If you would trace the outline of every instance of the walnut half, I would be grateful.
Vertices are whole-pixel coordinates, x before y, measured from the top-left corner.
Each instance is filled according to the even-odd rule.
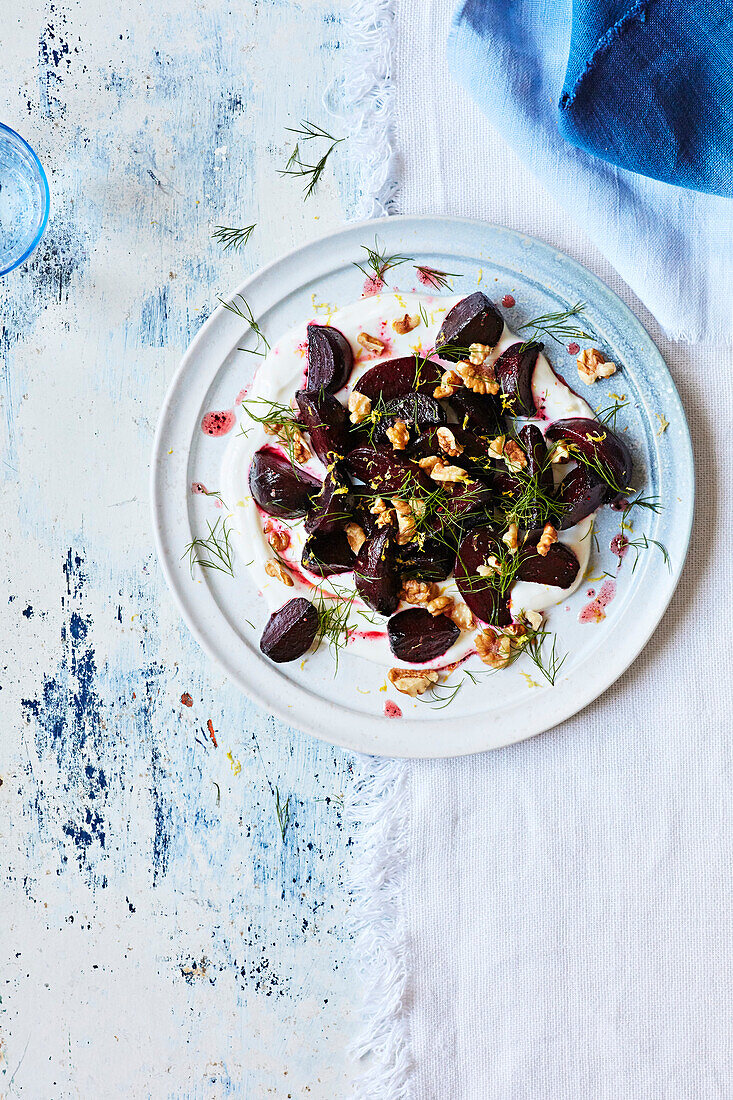
[[[393,668],[388,671],[388,678],[395,688],[402,693],[414,697],[422,694],[436,683],[439,678],[439,672]]]

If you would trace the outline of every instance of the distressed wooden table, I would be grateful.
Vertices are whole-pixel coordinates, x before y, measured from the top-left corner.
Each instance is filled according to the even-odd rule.
[[[339,14],[324,0],[286,6],[270,0],[101,4],[30,0],[7,17],[0,85],[3,120],[32,142],[49,174],[53,208],[46,236],[33,259],[1,281],[4,568],[0,822],[2,889],[0,893],[0,1096],[32,1097],[345,1097],[353,1071],[346,1054],[358,996],[344,924],[348,902],[338,880],[351,843],[341,813],[351,758],[275,722],[231,688],[190,637],[168,595],[152,549],[148,496],[148,463],[158,410],[181,353],[222,294],[262,262],[339,224],[354,208],[346,158],[335,158],[315,199],[304,205],[299,181],[278,177],[292,144],[284,128],[306,118],[337,126],[322,105],[323,90],[338,73],[343,33]],[[253,223],[259,224],[244,253],[225,252],[210,238],[213,226]],[[290,807],[284,838],[276,812],[274,787]]]

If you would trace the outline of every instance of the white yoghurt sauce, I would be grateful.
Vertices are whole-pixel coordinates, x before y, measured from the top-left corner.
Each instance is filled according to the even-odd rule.
[[[297,596],[354,594],[353,573],[321,578],[307,572],[299,562],[306,537],[302,521],[283,521],[260,512],[249,493],[248,476],[252,455],[264,445],[280,449],[276,440],[243,412],[240,422],[248,435],[234,434],[223,459],[221,496],[233,510],[231,529],[234,542],[271,611]],[[367,297],[345,307],[313,319],[313,323],[333,325],[350,341],[354,354],[354,368],[346,386],[335,395],[344,403],[359,377],[379,361],[431,351],[446,313],[463,297],[391,293]],[[244,400],[261,398],[287,405],[303,385],[307,363],[306,321],[277,341],[262,363]],[[572,549],[580,562],[576,582],[568,589],[518,580],[511,589],[511,609],[515,617],[521,609],[542,611],[565,600],[579,587],[586,573],[590,551],[593,516],[559,534],[559,540]],[[568,417],[595,417],[590,407],[555,374],[544,355],[539,354],[532,381],[534,398],[547,420],[534,420],[542,430],[552,421]],[[349,651],[390,668],[396,663],[387,640],[387,620],[373,612],[357,596],[351,608]],[[287,531],[291,543],[280,556],[291,567],[294,585],[288,588],[265,572],[265,563],[274,556],[264,528]],[[451,649],[424,667],[441,667],[460,660],[474,650],[474,631],[464,631]],[[403,336],[393,331],[392,320],[420,313],[420,307],[429,320]],[[377,356],[365,352],[356,339],[363,331],[385,342],[384,353]],[[505,324],[502,336],[487,362],[492,362],[518,338]],[[326,469],[315,456],[303,467],[322,481]],[[441,592],[461,599],[453,579],[438,583]]]

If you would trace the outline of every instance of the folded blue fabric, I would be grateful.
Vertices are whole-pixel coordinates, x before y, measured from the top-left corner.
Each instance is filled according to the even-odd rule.
[[[574,219],[581,224],[672,338],[712,344],[733,342],[733,80],[733,0],[648,0],[632,4],[627,0],[574,0],[571,32],[570,0],[465,0],[455,15],[448,48],[450,70],[475,98],[494,125]]]
[[[559,131],[571,143],[618,166],[672,184],[721,195],[733,196],[733,0],[584,0],[573,4],[572,32],[567,70],[560,102]]]

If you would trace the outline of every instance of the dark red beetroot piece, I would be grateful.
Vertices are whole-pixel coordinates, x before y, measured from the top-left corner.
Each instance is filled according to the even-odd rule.
[[[261,651],[274,662],[281,663],[298,659],[311,647],[318,631],[319,623],[318,613],[314,605],[303,597],[290,600],[271,615],[264,629],[260,642]]]
[[[308,432],[312,448],[321,461],[328,466],[337,458],[343,457],[350,447],[348,414],[346,408],[331,394],[320,390],[315,393],[300,391],[295,394],[300,416],[300,421]]]
[[[378,419],[373,439],[375,443],[390,443],[386,430],[398,420],[404,421],[409,429],[411,438],[431,427],[437,427],[447,424],[447,415],[437,400],[425,394],[413,392],[399,398],[393,399],[386,403],[385,414]]]
[[[426,537],[421,547],[414,541],[396,549],[397,565],[399,573],[416,579],[436,581],[446,579],[452,571],[455,558],[455,550],[441,539]]]
[[[456,391],[447,402],[456,415],[459,425],[475,432],[493,437],[503,433],[505,429],[502,416],[501,403],[498,396],[477,394],[463,388]]]
[[[264,511],[270,515],[282,518],[296,518],[304,515],[310,506],[311,498],[321,489],[321,483],[311,475],[293,466],[288,459],[269,447],[264,447],[257,451],[253,457],[249,473],[249,486],[253,499]]]
[[[409,486],[417,482],[426,488],[432,487],[430,481],[424,471],[415,463],[389,446],[370,447],[366,446],[357,448],[348,455],[345,461],[346,468],[354,477],[370,485],[379,492],[387,494],[409,491]]]
[[[353,353],[350,343],[342,333],[334,327],[309,324],[307,328],[308,348],[308,364],[306,378],[306,390],[312,393],[323,389],[328,392],[334,392],[345,386],[353,367]]]
[[[559,542],[552,545],[545,557],[538,554],[535,547],[541,536],[541,531],[527,537],[519,551],[520,562],[517,572],[518,579],[568,589],[576,579],[579,567],[578,559],[570,548]]]
[[[573,418],[555,421],[547,430],[546,438],[553,442],[564,440],[575,446],[582,455],[601,466],[617,488],[607,487],[606,501],[612,500],[620,493],[627,492],[632,473],[632,459],[626,443],[608,427],[594,420],[583,418]]]
[[[446,524],[473,514],[486,514],[493,504],[493,496],[489,486],[477,477],[467,482],[443,482],[440,486],[442,490],[440,502],[435,515],[427,523],[433,530],[440,531]]]
[[[332,532],[343,526],[353,515],[348,505],[350,484],[344,475],[334,468],[329,468],[326,473],[320,493],[314,497],[305,520],[305,529],[309,534],[318,531],[324,533]]]
[[[454,571],[457,586],[463,598],[475,616],[482,621],[500,626],[508,625],[511,620],[508,604],[509,596],[508,592],[502,597],[500,591],[492,582],[492,578],[478,575],[477,571],[480,566],[486,564],[489,556],[494,555],[500,558],[501,545],[496,536],[489,528],[483,527],[473,531],[463,539],[459,548]]]
[[[355,556],[348,542],[345,532],[341,529],[325,533],[317,532],[310,535],[305,542],[301,558],[302,565],[311,572],[320,576],[326,576],[348,572],[354,568]]]
[[[432,616],[425,608],[409,608],[398,613],[389,620],[388,631],[390,648],[399,661],[415,664],[420,664],[433,660],[446,652],[457,640],[460,634],[459,628],[445,615]]]
[[[543,433],[535,424],[527,424],[518,433],[519,441],[527,457],[526,474],[531,477],[537,477],[539,488],[548,496],[552,497],[554,488],[554,480]],[[528,517],[526,525],[530,529],[544,523],[541,508],[537,507],[533,514]]]
[[[381,362],[365,372],[355,385],[355,389],[366,396],[374,403],[381,396],[384,401],[403,396],[413,391],[430,395],[439,383],[444,369],[436,362],[415,356],[409,356]]]
[[[401,580],[397,570],[394,550],[389,531],[378,530],[364,542],[358,554],[354,568],[356,590],[365,603],[379,614],[390,615],[398,605]]]
[[[533,416],[536,410],[532,389],[532,378],[538,355],[542,348],[542,344],[531,344],[525,348],[521,343],[516,343],[507,348],[494,363],[495,376],[505,397],[509,399],[506,406],[508,412],[513,415]]]
[[[607,496],[608,486],[592,472],[583,466],[579,466],[567,474],[555,492],[555,496],[565,509],[559,529],[565,530],[580,522],[601,506]]]
[[[458,302],[447,314],[436,339],[436,349],[441,358],[456,361],[466,357],[465,349],[475,342],[494,347],[500,339],[504,325],[502,316],[488,298],[481,292],[477,291]],[[444,345],[454,345],[454,350],[449,347]]]

